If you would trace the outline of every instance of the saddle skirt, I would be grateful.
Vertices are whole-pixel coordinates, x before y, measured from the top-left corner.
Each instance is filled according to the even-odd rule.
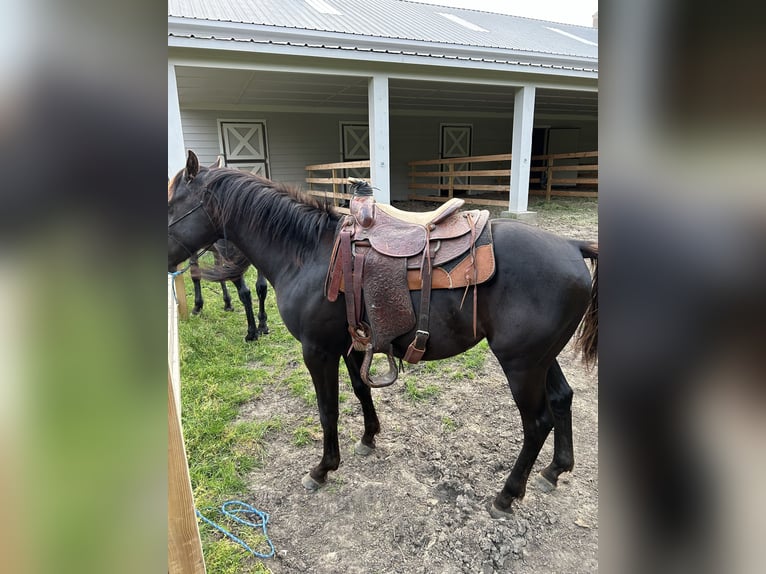
[[[330,301],[337,300],[340,291],[344,293],[352,347],[365,353],[361,375],[366,384],[375,387],[391,385],[399,375],[392,353],[392,341],[418,327],[414,338],[403,358],[406,362],[417,363],[424,354],[428,337],[428,319],[431,289],[449,289],[474,287],[474,332],[476,328],[476,285],[489,280],[494,274],[495,264],[488,210],[458,211],[464,200],[454,199],[433,212],[423,213],[404,212],[389,206],[375,203],[370,187],[356,179],[349,214],[340,224],[327,275],[326,294]],[[390,372],[381,379],[369,374],[373,353],[386,353]],[[419,318],[415,316],[410,291],[421,291]]]

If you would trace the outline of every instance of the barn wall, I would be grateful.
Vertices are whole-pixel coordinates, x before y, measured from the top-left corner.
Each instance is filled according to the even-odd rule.
[[[340,161],[340,122],[367,122],[367,115],[355,113],[339,114],[322,114],[286,112],[246,112],[181,110],[185,145],[196,152],[204,165],[213,163],[220,152],[217,119],[266,121],[271,175],[274,180],[305,188],[306,165]],[[390,120],[391,200],[403,200],[410,193],[407,163],[412,160],[435,159],[439,157],[441,123],[471,124],[473,128],[472,154],[477,155],[511,153],[512,117],[473,118],[469,116],[422,117],[392,113]],[[535,127],[544,126],[555,128],[577,128],[579,132],[576,151],[592,151],[598,149],[597,119],[592,121],[555,120],[535,121]]]
[[[305,188],[306,165],[340,161],[340,130],[339,126],[341,121],[366,121],[366,115],[336,114],[274,113],[182,110],[185,145],[197,152],[203,163],[213,163],[220,152],[217,120],[221,119],[238,120],[264,120],[267,127],[268,147],[271,179]]]

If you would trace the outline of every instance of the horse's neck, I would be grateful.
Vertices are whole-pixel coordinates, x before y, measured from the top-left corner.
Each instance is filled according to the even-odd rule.
[[[325,260],[328,265],[332,246],[332,239],[324,238],[317,247],[315,255],[308,261],[300,262],[297,250],[290,245],[289,238],[282,239],[262,236],[262,234],[254,234],[246,232],[241,234],[233,233],[229,239],[235,243],[250,261],[266,278],[275,289],[284,281],[291,281],[295,274],[315,262]]]

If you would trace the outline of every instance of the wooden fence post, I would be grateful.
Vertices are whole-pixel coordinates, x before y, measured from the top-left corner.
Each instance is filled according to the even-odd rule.
[[[552,183],[553,169],[552,171],[553,163],[553,158],[549,157],[547,160],[546,179],[546,202],[550,202],[551,196],[552,187]]]
[[[174,285],[169,279],[168,284],[168,474],[168,574],[202,574],[206,573],[188,468],[188,462],[184,445],[180,413],[180,373],[177,324],[178,311],[171,291]]]
[[[181,319],[187,320],[189,315],[183,274],[174,276],[174,286],[177,304],[178,304],[178,313]]]
[[[205,574],[206,570],[202,550],[188,470],[188,463],[185,451],[179,414],[177,413],[170,363],[168,369],[168,570],[169,574]]]
[[[333,206],[338,208],[338,185],[335,180],[337,176],[336,175],[336,170],[332,168],[331,173],[331,177],[333,181],[332,185],[333,193]]]

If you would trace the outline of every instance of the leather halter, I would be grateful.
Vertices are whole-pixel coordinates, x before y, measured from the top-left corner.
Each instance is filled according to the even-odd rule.
[[[204,206],[204,202],[200,201],[197,205],[189,210],[185,213],[168,224],[168,237],[181,247],[189,256],[190,259],[195,256],[199,257],[210,249],[212,243],[206,246],[203,250],[198,253],[191,250],[179,239],[175,235],[171,233],[171,227],[172,227],[196,211],[202,209],[214,230],[216,226],[207,210]],[[224,228],[224,239],[226,234]]]

